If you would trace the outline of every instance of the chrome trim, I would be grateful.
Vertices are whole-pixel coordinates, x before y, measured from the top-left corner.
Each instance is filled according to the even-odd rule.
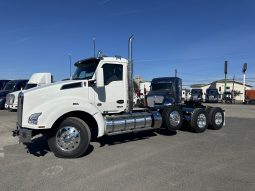
[[[223,117],[221,113],[222,112],[217,112],[215,115],[215,124],[217,125],[221,125],[223,121]]]
[[[170,124],[175,127],[176,126],[178,126],[181,120],[181,119],[180,115],[178,111],[172,111],[169,115]]]
[[[18,102],[17,117],[17,121],[20,126],[22,126],[23,109],[24,100],[24,96],[23,92],[20,92],[18,96]]]
[[[56,135],[56,144],[59,149],[65,151],[72,151],[76,149],[80,144],[80,133],[75,127],[67,126],[66,126],[59,129]]]
[[[106,134],[110,134],[123,131],[127,132],[128,131],[134,131],[138,129],[142,129],[151,127],[152,128],[158,128],[160,127],[162,123],[162,119],[160,113],[156,112],[150,113],[144,112],[140,112],[138,113],[134,113],[122,115],[118,115],[108,116],[105,117],[106,125]]]
[[[205,114],[204,113],[200,113],[198,116],[197,120],[197,124],[199,128],[204,128],[205,127],[207,123]]]

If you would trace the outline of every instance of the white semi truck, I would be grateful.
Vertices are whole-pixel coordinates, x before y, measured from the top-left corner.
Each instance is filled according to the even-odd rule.
[[[24,89],[25,90],[27,90],[36,87],[52,83],[53,82],[53,78],[51,73],[34,73],[30,78]],[[19,91],[17,91],[10,93],[6,96],[5,109],[11,110],[17,110],[18,106],[18,97],[19,93],[23,90]]]
[[[91,58],[79,61],[75,63],[76,69],[71,81],[63,81],[21,92],[18,99],[19,105],[17,115],[17,129],[13,131],[13,136],[19,136],[20,142],[26,143],[30,143],[35,135],[41,134],[47,138],[49,147],[57,157],[68,158],[75,158],[80,156],[86,152],[92,138],[134,132],[149,130],[155,130],[162,127],[171,130],[176,130],[181,127],[183,120],[189,120],[192,127],[195,127],[196,132],[202,132],[210,125],[215,129],[220,129],[224,123],[224,113],[222,109],[218,108],[206,108],[203,106],[191,106],[179,104],[169,104],[159,109],[153,107],[133,109],[133,71],[132,48],[133,35],[129,39],[129,60],[118,57],[107,57]]]

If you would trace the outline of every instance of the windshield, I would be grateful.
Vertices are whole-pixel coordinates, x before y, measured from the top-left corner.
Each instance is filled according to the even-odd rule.
[[[207,90],[207,93],[210,95],[217,95],[218,94],[217,90],[213,90],[215,89],[211,90]]]
[[[37,87],[37,84],[27,84],[24,89],[25,90],[31,89],[32,88]]]
[[[14,82],[9,82],[5,85],[4,90],[9,91],[13,91],[16,85],[16,83]]]
[[[90,62],[85,62],[87,63],[77,65],[77,68],[72,78],[73,80],[90,79],[92,78],[94,74],[98,64],[98,62],[94,62],[92,61]]]
[[[202,94],[202,90],[198,89],[192,89],[191,92],[192,96],[194,94]]]
[[[153,91],[158,90],[172,90],[172,83],[153,83],[152,82],[151,87]]]

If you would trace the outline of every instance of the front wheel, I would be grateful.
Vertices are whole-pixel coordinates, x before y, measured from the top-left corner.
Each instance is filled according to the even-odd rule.
[[[48,144],[50,149],[51,149],[55,156],[62,158],[75,158],[79,157],[83,154],[84,154],[90,144],[91,134],[89,127],[84,121],[78,118],[74,117],[70,117],[66,118],[48,139]]]

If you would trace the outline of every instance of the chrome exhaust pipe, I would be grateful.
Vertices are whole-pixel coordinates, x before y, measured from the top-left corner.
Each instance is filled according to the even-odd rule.
[[[132,56],[133,52],[133,43],[134,35],[130,36],[130,37],[128,41],[128,107],[127,112],[130,113],[132,112],[133,108],[133,95],[134,91],[133,82],[133,54]]]

